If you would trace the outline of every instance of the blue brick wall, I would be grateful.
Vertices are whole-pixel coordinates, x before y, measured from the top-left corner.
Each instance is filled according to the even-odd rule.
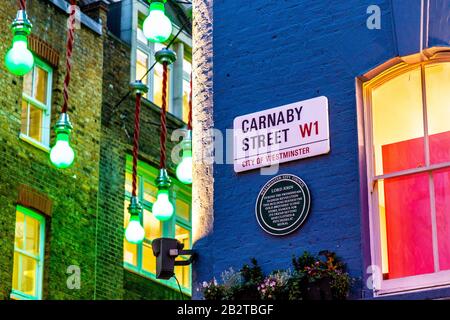
[[[280,165],[280,173],[291,173],[300,176],[308,185],[312,194],[312,210],[306,223],[297,232],[285,237],[272,237],[261,229],[255,219],[254,206],[259,190],[269,180],[270,176],[261,176],[259,170],[238,174],[234,173],[232,165],[214,165],[214,228],[211,235],[197,243],[200,259],[195,267],[195,282],[209,280],[214,276],[219,278],[222,271],[232,267],[238,269],[252,257],[256,257],[266,272],[279,268],[289,268],[293,254],[300,254],[305,250],[315,253],[325,249],[335,251],[347,264],[352,276],[359,279],[352,296],[361,299],[365,264],[363,257],[361,214],[357,141],[358,137],[355,89],[355,77],[398,55],[397,41],[391,0],[304,1],[292,0],[225,1],[215,0],[214,5],[214,127],[223,131],[232,128],[234,117],[323,95],[329,98],[331,149],[330,154]],[[373,4],[379,5],[382,13],[382,30],[370,30],[366,27],[367,7]]]

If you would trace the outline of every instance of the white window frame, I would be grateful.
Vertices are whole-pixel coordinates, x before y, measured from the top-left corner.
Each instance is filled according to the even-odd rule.
[[[45,247],[45,218],[41,215],[28,208],[18,205],[16,209],[26,217],[30,217],[36,220],[40,223],[39,238],[39,253],[36,257],[27,252],[23,250],[19,249],[14,246],[14,252],[24,255],[37,261],[36,277],[35,282],[36,292],[36,296],[32,296],[24,293],[20,291],[12,289],[10,297],[17,300],[42,300],[43,274],[44,267]],[[24,237],[26,236],[26,224],[25,222]],[[19,272],[20,275],[20,269]]]
[[[430,164],[429,153],[426,90],[426,82],[424,69],[426,65],[437,64],[444,62],[450,62],[450,53],[430,60],[422,61],[423,57],[418,57],[417,63],[400,63],[394,66],[387,62],[385,70],[377,70],[378,74],[373,78],[361,84],[363,95],[362,99],[364,107],[364,125],[367,178],[371,258],[373,269],[372,267],[374,281],[373,286],[374,296],[378,296],[427,290],[433,288],[450,286],[450,270],[439,271],[436,267],[436,258],[438,262],[437,249],[437,238],[434,186],[431,172],[444,168],[450,167],[450,162],[435,164]],[[435,269],[434,273],[384,280],[382,274],[382,256],[379,205],[377,181],[397,177],[428,172],[430,179],[430,195],[432,219],[432,236],[434,252]],[[373,149],[374,141],[373,136],[371,90],[375,87],[384,83],[388,80],[417,68],[420,64],[422,79],[422,97],[426,164],[424,167],[409,169],[388,174],[376,175],[375,166],[375,153]]]
[[[46,71],[48,75],[47,80],[47,92],[46,94],[47,100],[45,104],[37,100],[23,91],[22,87],[22,99],[28,103],[26,104],[31,104],[35,107],[41,109],[43,113],[41,128],[40,128],[42,136],[42,142],[36,140],[32,138],[26,133],[20,132],[19,138],[45,151],[50,151],[50,128],[51,118],[52,96],[53,69],[47,64],[42,60],[36,56],[34,56],[35,65],[33,66],[33,70],[30,72],[33,72],[32,86],[32,90],[34,90],[35,78],[35,68],[39,67],[45,71]],[[29,108],[28,106],[27,115],[27,131],[29,131]]]

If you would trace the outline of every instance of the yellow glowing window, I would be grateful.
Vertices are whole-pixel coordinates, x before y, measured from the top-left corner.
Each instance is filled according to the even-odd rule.
[[[158,174],[159,170],[143,162],[138,161],[138,181],[137,185],[138,189],[137,196],[143,208],[142,214],[140,218],[145,231],[145,238],[142,244],[136,245],[128,243],[124,238],[124,266],[128,269],[176,289],[177,285],[174,279],[168,280],[157,280],[155,276],[156,272],[156,260],[153,254],[151,244],[154,239],[164,237],[175,238],[184,244],[186,249],[191,248],[191,216],[190,211],[191,191],[190,187],[184,185],[172,178],[174,184],[171,191],[171,198],[175,206],[176,215],[169,221],[163,223],[156,219],[152,214],[152,205],[156,198],[157,188],[154,182]],[[132,161],[131,156],[127,156],[125,179],[124,230],[128,223],[129,218],[128,207],[131,195],[132,173]],[[191,285],[191,271],[190,267],[176,267],[175,273],[181,284],[185,293],[190,295]],[[179,257],[185,260],[189,257]]]
[[[190,80],[183,79],[183,103],[182,120],[186,123],[188,123],[189,119],[189,109],[190,91],[191,93],[190,84]]]
[[[366,132],[366,142],[371,147],[368,156],[368,178],[375,191],[371,194],[374,210],[371,214],[374,229],[372,236],[375,241],[374,251],[375,265],[379,266],[383,275],[381,283],[376,289],[385,292],[440,285],[450,282],[450,199],[449,195],[450,183],[450,61],[431,61],[389,70],[364,85],[365,90],[366,112],[370,127]],[[412,277],[406,288],[401,278]]]
[[[142,14],[139,11],[138,19],[137,38],[137,40],[143,44],[147,45],[148,43],[148,41],[144,34],[143,29],[143,23],[145,20],[146,16]]]
[[[176,201],[176,208],[177,208],[176,212],[177,216],[182,218],[186,221],[190,221],[190,204],[185,201],[186,200],[180,199],[178,198]]]
[[[188,122],[189,112],[189,102],[191,90],[191,77],[192,67],[191,63],[187,59],[183,59],[183,105],[182,120],[186,123]]]
[[[16,213],[15,240],[14,245],[14,260],[13,269],[12,290],[11,297],[14,299],[22,299],[37,300],[42,298],[42,281],[44,253],[45,221],[43,217],[24,207],[18,206]]]
[[[138,253],[137,249],[137,245],[129,243],[124,236],[124,262],[130,265],[137,266]],[[128,199],[126,199],[124,205],[124,230],[128,224],[130,217],[130,215],[128,211],[128,207],[130,203]]]
[[[191,231],[187,228],[180,225],[176,225],[175,230],[175,237],[178,241],[184,245],[184,249],[191,249]],[[190,288],[191,275],[190,277],[191,270],[191,266],[179,266],[175,268],[175,273],[181,285],[186,288]],[[187,260],[189,257],[181,257],[177,259],[183,260]]]
[[[35,65],[32,71],[25,75],[23,79],[23,89],[21,107],[21,137],[29,141],[48,147],[49,143],[50,123],[51,99],[52,69],[35,56]]]
[[[148,85],[148,77],[146,74],[149,67],[149,58],[147,54],[142,51],[138,49],[137,49],[136,70],[136,79],[138,80],[142,79],[142,82],[147,85]],[[145,94],[144,97],[147,97],[147,94]]]

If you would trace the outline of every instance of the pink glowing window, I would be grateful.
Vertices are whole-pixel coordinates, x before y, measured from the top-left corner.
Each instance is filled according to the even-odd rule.
[[[438,63],[429,62],[407,67],[402,71],[388,72],[367,85],[368,118],[371,122],[371,127],[366,131],[368,136],[367,141],[372,147],[368,156],[368,177],[375,189],[371,194],[372,208],[371,216],[372,230],[372,239],[375,243],[373,256],[382,273],[381,287],[405,290],[422,286],[439,285],[439,281],[450,282],[450,261],[450,62],[442,61]]]

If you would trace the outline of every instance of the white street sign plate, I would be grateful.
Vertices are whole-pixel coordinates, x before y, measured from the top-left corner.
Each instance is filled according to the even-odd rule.
[[[330,151],[328,105],[328,99],[323,96],[237,117],[234,120],[234,172],[241,172],[269,166],[328,153]]]

